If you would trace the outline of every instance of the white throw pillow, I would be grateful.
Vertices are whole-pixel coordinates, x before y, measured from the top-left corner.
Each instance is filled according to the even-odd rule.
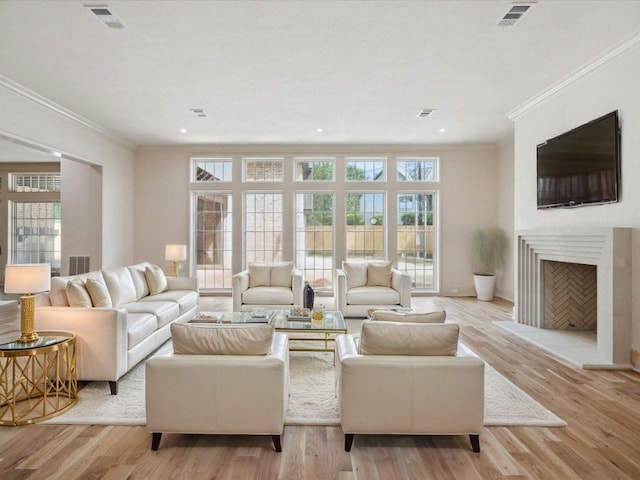
[[[74,308],[89,308],[93,306],[91,298],[84,284],[81,280],[76,279],[67,282],[66,289],[66,293],[69,305]]]
[[[165,275],[162,269],[155,265],[150,265],[145,268],[145,276],[149,289],[151,295],[162,293],[168,289],[168,283]]]
[[[347,289],[358,287],[367,286],[367,264],[360,262],[343,262],[343,269],[345,273],[347,282]]]
[[[399,355],[422,356],[455,356],[458,348],[459,326],[454,323],[445,324],[363,321],[359,348],[361,354],[374,355]]]
[[[174,353],[179,354],[224,355],[265,355],[270,353],[274,328],[269,324],[239,324],[213,325],[172,323],[171,331]]]
[[[261,264],[249,264],[248,271],[249,269],[249,287],[251,288],[263,286],[270,286],[271,278],[271,267],[267,265]]]
[[[293,262],[284,262],[282,263],[276,263],[271,265],[270,270],[270,286],[288,287],[291,288],[292,286]]]
[[[446,316],[445,310],[429,312],[398,312],[386,310],[375,310],[371,315],[371,320],[384,321],[418,323],[444,323]]]
[[[368,264],[367,269],[367,286],[374,286],[391,287],[391,277],[392,261],[386,262],[373,262]]]
[[[93,279],[87,279],[85,286],[91,298],[94,307],[101,307],[112,308],[112,303],[106,285]]]

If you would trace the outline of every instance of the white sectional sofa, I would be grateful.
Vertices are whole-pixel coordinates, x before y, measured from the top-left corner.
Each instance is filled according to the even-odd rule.
[[[79,380],[109,382],[112,394],[117,394],[117,380],[134,366],[170,338],[170,324],[179,321],[186,321],[198,313],[198,298],[197,279],[165,277],[159,268],[145,262],[131,266],[91,272],[74,276],[52,278],[50,292],[37,297],[35,320],[37,330],[62,330],[76,332],[76,363]],[[70,292],[73,283],[75,293]],[[94,292],[102,293],[102,297]]]

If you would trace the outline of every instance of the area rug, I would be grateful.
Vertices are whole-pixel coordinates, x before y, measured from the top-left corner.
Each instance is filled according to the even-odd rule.
[[[286,425],[339,425],[339,417],[335,393],[332,354],[326,353],[291,352],[291,384],[289,405],[286,418]],[[77,404],[67,412],[43,423],[52,424],[96,424],[119,425],[145,425],[144,363],[142,362],[119,381],[119,393],[115,396],[110,395],[107,382],[91,382],[80,390]],[[565,422],[540,404],[487,364],[485,371],[485,426],[544,426],[548,427],[565,426]],[[164,353],[172,349],[169,341],[156,354]]]

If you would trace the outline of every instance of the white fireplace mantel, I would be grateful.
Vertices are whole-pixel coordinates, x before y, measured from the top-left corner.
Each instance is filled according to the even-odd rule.
[[[593,229],[550,228],[517,231],[518,265],[515,314],[518,323],[541,328],[543,317],[542,262],[546,260],[594,265],[597,267],[597,349],[600,356],[613,365],[628,365],[630,361],[631,314],[632,310],[631,288],[632,256],[630,228],[599,228]]]

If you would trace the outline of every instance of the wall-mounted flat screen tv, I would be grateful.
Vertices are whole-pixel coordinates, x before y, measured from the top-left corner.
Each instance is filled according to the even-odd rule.
[[[570,131],[548,140],[537,146],[537,203],[538,209],[557,207],[569,207],[618,202],[620,197],[620,134],[618,118],[618,112],[614,111]]]

